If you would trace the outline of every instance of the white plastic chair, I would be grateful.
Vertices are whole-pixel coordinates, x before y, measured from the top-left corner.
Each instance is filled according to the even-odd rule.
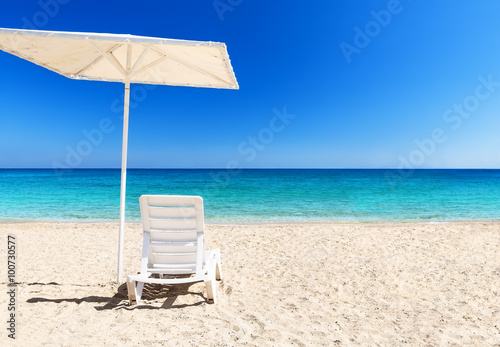
[[[144,283],[171,284],[193,283],[201,281],[205,282],[208,302],[216,302],[216,289],[215,280],[221,280],[221,262],[219,249],[205,251],[204,244],[204,224],[203,201],[200,196],[143,195],[140,199],[140,206],[143,229],[143,247],[140,274],[127,276],[127,286],[129,299],[131,306],[134,301],[139,304],[142,294]],[[186,275],[187,273],[192,277],[176,278],[162,278],[166,275]],[[160,278],[152,278],[152,274],[158,274]]]

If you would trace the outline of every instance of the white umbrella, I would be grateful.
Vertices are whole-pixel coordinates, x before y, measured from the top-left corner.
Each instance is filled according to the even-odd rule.
[[[7,29],[0,28],[0,49],[72,79],[95,80],[113,82],[121,82],[125,84],[121,177],[120,212],[117,283],[122,282],[123,236],[125,216],[125,201],[130,83],[157,84],[181,86],[234,89],[239,89],[224,43],[165,39],[126,35]]]

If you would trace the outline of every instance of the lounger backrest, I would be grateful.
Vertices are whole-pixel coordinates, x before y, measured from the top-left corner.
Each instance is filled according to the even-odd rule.
[[[203,202],[202,198],[197,196],[151,195],[142,195],[140,199],[141,218],[143,223],[144,239],[143,257],[147,256],[147,271],[171,274],[193,273],[201,271],[204,251],[203,237],[204,229]],[[144,270],[141,265],[141,272]]]

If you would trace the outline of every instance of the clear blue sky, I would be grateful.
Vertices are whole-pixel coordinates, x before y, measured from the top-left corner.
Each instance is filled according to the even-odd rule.
[[[0,15],[0,27],[129,34],[168,38],[225,42],[240,86],[239,91],[177,87],[135,85],[132,90],[129,144],[129,167],[188,168],[223,168],[229,163],[250,168],[382,168],[411,166],[415,168],[500,168],[500,2],[492,0],[478,1],[426,1],[422,0],[380,1],[260,1],[255,0],[177,1],[87,1],[65,0],[31,1],[3,0]],[[76,150],[86,138],[83,132],[98,128],[101,119],[110,118],[115,130],[103,136],[102,142],[83,155],[74,167],[120,167],[122,129],[120,102],[123,92],[122,84],[71,80],[0,51],[0,168],[51,167],[56,163],[67,165],[68,151]],[[276,110],[290,115],[287,124],[276,118]]]

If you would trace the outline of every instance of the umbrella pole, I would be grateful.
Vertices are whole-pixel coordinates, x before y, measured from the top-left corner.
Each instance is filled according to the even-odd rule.
[[[127,158],[128,138],[129,107],[130,91],[130,80],[126,78],[125,85],[124,110],[123,125],[122,155],[121,172],[120,208],[119,236],[118,257],[117,284],[121,284],[122,280],[123,249],[124,226],[125,220],[125,211],[126,189]]]

